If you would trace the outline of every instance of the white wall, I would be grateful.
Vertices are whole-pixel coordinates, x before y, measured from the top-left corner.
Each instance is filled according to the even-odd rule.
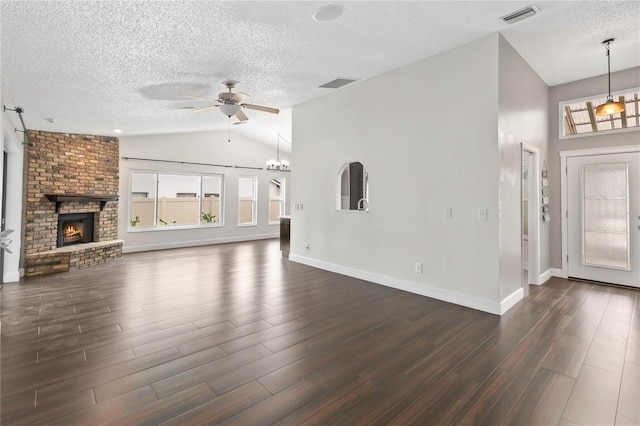
[[[547,160],[548,150],[548,87],[508,42],[500,35],[499,63],[499,122],[500,172],[500,264],[501,301],[521,288],[522,267],[521,210],[521,142],[539,149],[540,165]],[[549,270],[549,222],[542,222],[540,213],[534,217],[538,222],[540,250],[541,255],[538,274]],[[531,198],[539,195],[531,193]],[[532,176],[532,180],[540,178]]]
[[[496,313],[500,312],[499,192],[498,111],[498,33],[369,80],[353,84],[321,98],[296,107],[293,111],[293,156],[295,163],[291,204],[303,204],[302,210],[293,210],[291,225],[291,259],[349,275]],[[337,172],[348,161],[361,161],[369,174],[369,213],[336,210]],[[488,221],[478,221],[478,208],[488,208]],[[453,208],[453,219],[443,219],[444,207]],[[415,262],[423,263],[423,273],[415,273]]]
[[[562,249],[561,230],[560,161],[559,152],[569,150],[596,148],[615,146],[640,145],[640,129],[634,131],[610,134],[597,134],[586,136],[563,139],[559,139],[559,103],[565,101],[587,97],[597,97],[608,92],[607,74],[605,75],[551,87],[549,93],[549,139],[550,143],[549,160],[550,206],[551,221],[550,226],[550,267],[560,270],[562,266]],[[611,74],[611,91],[615,92],[627,89],[640,87],[640,66]]]
[[[9,237],[12,241],[11,247],[12,254],[5,253],[3,269],[3,282],[17,282],[20,278],[20,256],[22,243],[23,190],[24,150],[22,143],[23,139],[23,133],[14,130],[23,128],[16,112],[6,111],[2,109],[0,124],[0,143],[2,150],[8,153],[7,171],[6,218],[5,228],[15,230]],[[2,78],[0,78],[1,83],[0,96],[3,105],[14,110],[16,106]],[[0,160],[0,183],[2,179],[2,164]],[[3,198],[0,197],[0,204]]]
[[[120,159],[119,237],[125,241],[123,252],[151,250],[267,238],[275,238],[279,236],[279,226],[269,224],[269,180],[276,177],[285,177],[289,183],[290,173],[277,173],[260,170],[155,162]],[[130,180],[130,173],[132,171],[178,172],[224,174],[223,227],[161,230],[128,229]],[[275,156],[275,149],[232,133],[230,143],[227,132],[200,132],[194,133],[124,137],[120,137],[120,156],[225,165],[264,168],[265,162]],[[238,184],[239,176],[258,176],[258,226],[238,226]],[[280,153],[282,158],[289,160],[289,157]],[[292,169],[298,166],[292,163]]]

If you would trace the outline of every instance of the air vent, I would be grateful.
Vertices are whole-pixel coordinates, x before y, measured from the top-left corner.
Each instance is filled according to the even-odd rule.
[[[500,19],[509,24],[512,24],[519,21],[527,18],[533,16],[539,12],[539,9],[535,5],[531,5],[524,8],[502,17]]]
[[[338,78],[334,80],[320,86],[318,87],[321,88],[326,88],[337,89],[357,81],[357,79]]]

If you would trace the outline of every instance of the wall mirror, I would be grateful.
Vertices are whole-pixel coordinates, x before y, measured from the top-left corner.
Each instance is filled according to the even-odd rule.
[[[358,162],[351,162],[344,165],[338,173],[337,180],[337,209],[342,210],[363,211],[365,212],[369,210],[369,201],[368,196],[369,192],[368,183],[368,174],[362,163]]]

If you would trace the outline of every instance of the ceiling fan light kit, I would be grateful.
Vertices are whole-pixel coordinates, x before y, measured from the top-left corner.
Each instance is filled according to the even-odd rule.
[[[610,58],[610,45],[616,38],[610,38],[602,42],[606,47],[606,51],[608,67],[608,95],[605,103],[598,106],[597,105],[596,112],[597,115],[609,115],[617,113],[625,112],[625,106],[623,102],[615,102],[611,93],[611,81]]]
[[[224,104],[219,106],[219,110],[225,115],[229,117],[236,115],[240,110],[241,107],[237,105],[231,104]]]

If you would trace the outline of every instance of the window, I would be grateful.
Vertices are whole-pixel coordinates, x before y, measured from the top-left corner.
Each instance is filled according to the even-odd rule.
[[[184,227],[221,225],[221,213],[222,175],[167,174],[148,172],[131,172],[130,210],[129,228],[151,228]]]
[[[221,203],[222,183],[222,176],[202,176],[202,195],[201,218],[201,223],[216,224],[220,224],[222,216]]]
[[[130,227],[154,227],[156,223],[156,200],[157,176],[155,173],[133,172],[131,176],[130,219]]]
[[[199,224],[200,209],[200,201],[195,195],[200,192],[200,176],[188,175],[180,175],[158,174],[158,205],[157,210],[158,226],[165,225],[195,225]]]
[[[608,115],[596,115],[595,110],[597,106],[606,102],[606,96],[564,102],[560,104],[560,114],[562,125],[560,129],[560,138],[576,136],[582,136],[602,132],[610,132],[634,130],[640,129],[639,105],[640,101],[639,89],[620,92],[617,96],[613,96],[614,100],[625,103],[625,112]]]
[[[257,225],[256,214],[256,176],[244,176],[239,178],[239,192],[238,223],[242,226]]]
[[[368,179],[368,174],[361,162],[352,162],[343,166],[338,173],[337,182],[338,191],[337,204],[336,209],[342,210],[368,211],[369,205],[368,192],[369,194]]]
[[[280,178],[278,179],[271,179],[269,182],[269,224],[280,224],[280,216],[285,214],[284,208],[285,204],[285,178]]]

